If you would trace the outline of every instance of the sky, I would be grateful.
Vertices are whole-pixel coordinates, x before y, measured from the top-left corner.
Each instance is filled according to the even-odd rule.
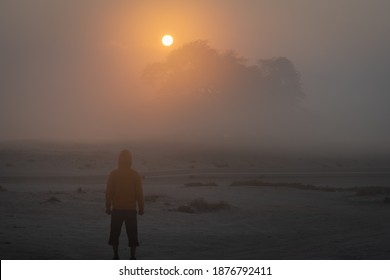
[[[327,120],[330,134],[337,134],[337,140],[347,145],[351,141],[356,141],[390,151],[390,133],[387,128],[390,117],[390,80],[387,75],[390,71],[390,18],[388,14],[390,2],[385,0],[294,0],[242,0],[134,1],[70,0],[66,1],[32,0],[2,0],[0,6],[0,139],[117,139],[129,136],[126,130],[130,127],[134,130],[142,131],[142,126],[138,124],[136,118],[129,119],[128,112],[134,110],[138,103],[132,98],[132,92],[141,91],[140,76],[146,65],[163,60],[171,49],[195,40],[208,40],[211,46],[222,51],[231,49],[248,59],[248,63],[255,63],[257,59],[285,56],[291,60],[300,72],[306,97],[303,105],[319,117]],[[168,48],[161,45],[161,37],[167,32],[175,39],[173,46]]]

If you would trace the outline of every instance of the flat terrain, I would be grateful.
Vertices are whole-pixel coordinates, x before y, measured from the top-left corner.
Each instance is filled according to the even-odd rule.
[[[143,176],[146,202],[145,216],[139,216],[139,234],[141,246],[138,251],[138,259],[390,259],[390,204],[385,203],[388,193],[376,192],[360,195],[351,187],[378,186],[389,186],[390,176],[385,165],[368,166],[364,163],[342,160],[333,169],[328,161],[304,162],[295,165],[278,159],[266,164],[264,159],[232,160],[222,159],[210,160],[166,158],[144,154],[140,151],[135,159],[135,168],[139,168]],[[0,165],[0,220],[0,259],[111,259],[111,248],[107,245],[110,219],[104,212],[104,194],[106,177],[110,169],[115,168],[116,153],[60,151],[27,151],[3,150]],[[124,259],[128,258],[125,231],[123,227],[119,256]],[[331,189],[323,189],[318,186],[327,186]]]

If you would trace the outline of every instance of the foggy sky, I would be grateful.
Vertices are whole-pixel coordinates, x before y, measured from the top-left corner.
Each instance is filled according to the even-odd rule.
[[[175,39],[174,47],[198,39],[208,40],[213,47],[222,50],[232,49],[252,63],[258,59],[285,56],[292,60],[301,74],[306,98],[303,105],[327,123],[324,127],[319,127],[331,142],[347,145],[355,143],[357,147],[380,147],[390,151],[390,133],[387,128],[390,117],[390,80],[387,76],[390,72],[390,35],[389,1],[342,0],[314,1],[309,0],[261,1],[253,0],[215,1],[96,1],[2,0],[0,4],[0,139],[109,139],[130,138],[137,134],[142,135],[142,126],[130,112],[137,110],[137,100],[132,99],[132,92],[141,90],[139,75],[147,64],[163,60],[170,50],[161,46],[160,39],[164,33],[171,33]]]

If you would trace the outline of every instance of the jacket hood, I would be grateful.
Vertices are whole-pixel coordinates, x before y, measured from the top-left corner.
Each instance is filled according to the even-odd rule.
[[[118,160],[118,167],[131,167],[132,163],[132,156],[130,151],[126,149],[124,151],[123,149],[119,155]]]

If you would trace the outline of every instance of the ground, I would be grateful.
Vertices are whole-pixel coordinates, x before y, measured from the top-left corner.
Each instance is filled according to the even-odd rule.
[[[388,195],[383,193],[357,194],[352,186],[387,185],[390,177],[383,168],[375,173],[327,170],[323,171],[322,163],[317,163],[317,172],[308,168],[308,172],[277,170],[274,163],[270,167],[251,159],[247,166],[242,161],[234,164],[222,158],[205,164],[198,159],[176,161],[172,158],[158,166],[158,158],[153,162],[147,157],[138,156],[133,164],[139,167],[143,176],[146,203],[144,216],[138,216],[140,246],[137,253],[138,259],[390,259],[390,206],[385,199]],[[112,249],[107,245],[110,219],[104,209],[104,196],[105,184],[110,168],[115,168],[115,154],[110,153],[96,157],[94,153],[80,154],[76,153],[25,153],[21,156],[7,150],[6,157],[2,157],[0,183],[2,187],[0,193],[0,255],[1,259],[112,259]],[[120,257],[126,260],[129,256],[124,227],[120,241]],[[262,184],[232,185],[233,182],[255,182],[261,180]],[[316,186],[327,186],[331,189],[325,190]],[[346,168],[344,162],[337,168]],[[296,186],[290,182],[300,182]]]

